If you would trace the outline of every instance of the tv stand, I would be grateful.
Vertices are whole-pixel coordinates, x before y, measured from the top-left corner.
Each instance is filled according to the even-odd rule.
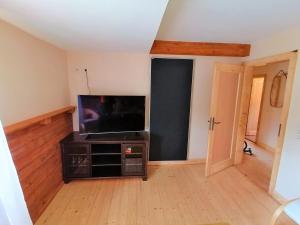
[[[147,181],[147,168],[148,146],[148,133],[144,132],[134,132],[99,135],[95,134],[85,136],[81,135],[77,132],[73,132],[61,141],[62,162],[63,170],[63,179],[66,184],[71,180],[76,179],[106,178],[127,177],[140,177]]]
[[[144,132],[123,132],[119,133],[105,133],[93,134],[89,134],[86,136],[86,140],[143,140],[144,138],[143,136]]]

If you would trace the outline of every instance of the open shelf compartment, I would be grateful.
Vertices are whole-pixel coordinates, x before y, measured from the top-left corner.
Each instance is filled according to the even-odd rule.
[[[91,154],[99,155],[104,154],[102,155],[109,154],[121,154],[121,144],[91,144]]]
[[[96,167],[92,166],[92,177],[116,177],[121,176],[121,166],[102,166]]]
[[[121,165],[121,155],[92,155],[92,166],[100,166],[108,164],[112,164]]]

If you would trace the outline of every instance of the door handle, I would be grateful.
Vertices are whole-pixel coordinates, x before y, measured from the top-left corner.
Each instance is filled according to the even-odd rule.
[[[281,133],[281,129],[282,125],[280,122],[278,130],[278,137],[279,137]]]
[[[213,127],[210,129],[214,130],[214,126],[222,123],[218,121],[215,121],[215,120],[214,116],[212,119],[212,123],[211,127]]]

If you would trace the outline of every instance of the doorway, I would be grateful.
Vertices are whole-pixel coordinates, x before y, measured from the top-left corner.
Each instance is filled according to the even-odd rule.
[[[257,139],[257,135],[259,124],[260,117],[261,113],[261,109],[263,97],[265,80],[265,75],[255,75],[252,80],[251,97],[250,96],[249,110],[247,122],[246,135],[246,139],[255,143]]]
[[[276,198],[274,191],[284,139],[287,120],[290,104],[297,57],[297,52],[291,52],[246,62],[237,66],[226,64],[222,65],[223,69],[218,69],[218,63],[214,70],[213,89],[212,93],[210,119],[209,120],[209,139],[206,169],[206,175],[210,175],[233,165],[240,166],[247,156],[244,151],[244,148],[246,135],[251,93],[254,74],[267,74],[261,70],[267,66],[274,65],[273,77],[271,77],[271,82],[267,82],[267,77],[264,83],[265,88],[262,99],[260,109],[267,113],[261,113],[258,120],[256,139],[256,143],[262,140],[267,141],[265,147],[272,144],[273,156],[267,184],[267,191]],[[226,135],[222,135],[218,136],[215,127],[221,128],[220,124],[224,122],[215,117],[216,113],[216,109],[222,105],[225,101],[216,101],[215,97],[220,92],[227,92],[220,84],[218,76],[225,76],[229,74],[239,76],[241,79],[236,90],[236,105],[225,105],[226,109],[231,106],[232,110],[235,106],[234,116],[231,121],[236,129],[225,129]],[[225,137],[230,144],[226,147],[216,147]],[[254,163],[249,166],[255,176],[258,167]],[[219,155],[224,156],[221,161],[214,161],[214,155]],[[282,63],[286,64],[286,72],[275,66],[283,64]],[[268,132],[263,131],[262,127],[267,128]],[[264,116],[268,122],[262,122]],[[230,89],[228,92],[234,90]],[[266,90],[270,87],[269,91]]]
[[[248,117],[245,140],[252,152],[252,155],[246,154],[244,155],[242,163],[238,165],[238,169],[258,186],[267,191],[269,187],[272,173],[274,155],[278,140],[278,135],[280,131],[282,110],[283,105],[281,100],[285,93],[286,80],[288,75],[287,71],[289,66],[289,61],[278,62],[268,63],[262,66],[253,67],[252,83],[250,101],[249,106]],[[272,95],[276,101],[272,103]],[[264,75],[260,75],[263,71]],[[285,74],[282,77],[281,74]]]
[[[150,127],[151,132],[149,157],[150,161],[181,160],[186,160],[187,156],[190,110],[191,92],[192,82],[193,60],[189,59],[173,59],[153,58],[151,66],[151,86]]]
[[[276,195],[274,192],[284,140],[288,115],[290,104],[296,65],[297,56],[298,52],[290,52],[282,54],[246,62],[245,61],[243,86],[241,94],[241,99],[239,117],[239,124],[234,164],[238,166],[243,164],[250,156],[245,154],[243,151],[247,125],[247,121],[249,110],[252,84],[252,80],[255,74],[273,74],[270,76],[266,77],[260,117],[256,138],[256,144],[263,150],[260,152],[271,153],[271,164],[268,169],[259,169],[260,166],[250,163],[249,170],[251,170],[254,178],[261,182],[260,172],[267,172],[268,176],[267,180],[262,188],[266,190],[276,199]],[[274,68],[270,72],[262,71],[267,68]],[[284,71],[282,71],[282,66],[285,65]],[[285,77],[282,82],[281,80],[283,76]],[[249,178],[249,173],[247,175]]]

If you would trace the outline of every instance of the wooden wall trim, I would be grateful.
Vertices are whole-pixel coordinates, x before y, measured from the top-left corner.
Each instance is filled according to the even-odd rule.
[[[155,40],[150,51],[151,54],[158,54],[181,55],[187,55],[210,56],[222,56],[241,57],[245,57],[250,55],[250,50],[251,46],[250,44],[230,43],[221,43],[199,42],[189,42],[173,41],[169,41]]]
[[[67,106],[41,115],[25,120],[9,125],[4,127],[4,131],[6,135],[10,134],[15,132],[26,128],[38,123],[46,125],[47,124],[51,123],[51,118],[58,115],[65,113],[70,113],[74,112],[75,108],[75,106]]]

